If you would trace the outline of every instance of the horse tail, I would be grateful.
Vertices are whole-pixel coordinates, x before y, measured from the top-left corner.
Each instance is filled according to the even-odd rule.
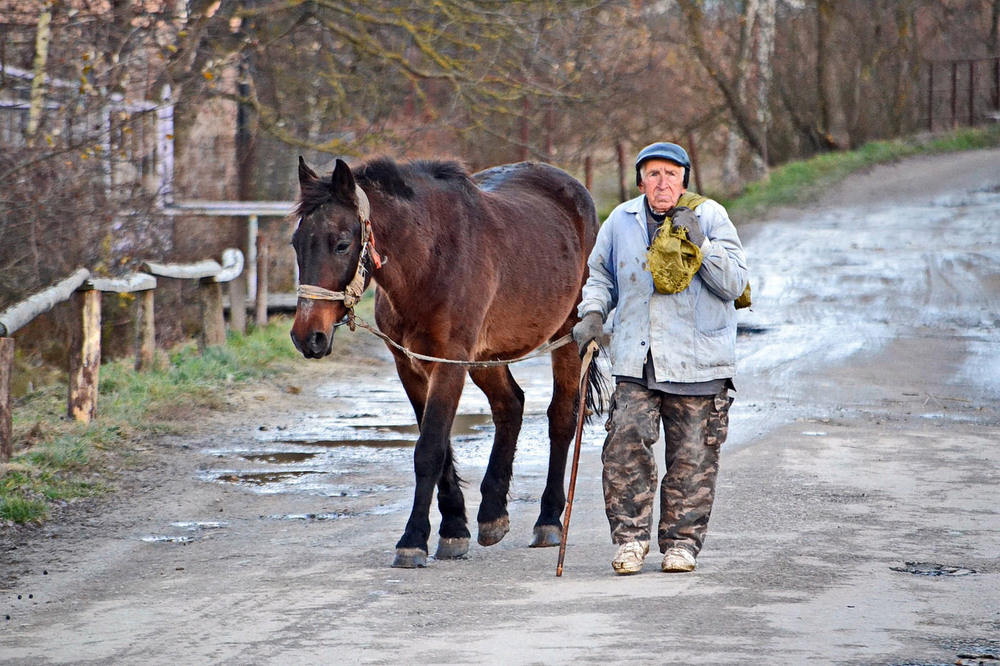
[[[609,383],[607,378],[600,369],[598,362],[598,357],[604,350],[599,345],[599,351],[591,357],[585,390],[585,422],[589,424],[594,415],[603,415],[605,408],[605,400],[609,392]]]

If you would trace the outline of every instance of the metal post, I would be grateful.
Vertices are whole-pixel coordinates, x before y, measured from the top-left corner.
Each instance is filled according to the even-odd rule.
[[[256,244],[259,233],[259,222],[257,214],[249,214],[247,224],[247,247],[246,260],[247,290],[249,294],[255,293],[257,286],[257,249]]]
[[[953,129],[957,127],[957,77],[958,61],[952,61],[951,84],[951,123]]]
[[[268,312],[267,308],[268,296],[268,247],[266,238],[262,234],[258,234],[257,240],[258,252],[256,259],[256,269],[257,279],[255,297],[255,322],[258,327],[266,326],[268,322]]]
[[[974,112],[975,86],[975,82],[974,67],[975,61],[970,59],[968,63],[969,90],[968,97],[969,127],[974,126],[975,117]]]
[[[928,131],[932,133],[934,128],[933,124],[934,118],[934,61],[928,61],[928,96],[927,101],[928,123]]]
[[[994,86],[993,109],[1000,111],[1000,56],[993,58],[994,68]]]

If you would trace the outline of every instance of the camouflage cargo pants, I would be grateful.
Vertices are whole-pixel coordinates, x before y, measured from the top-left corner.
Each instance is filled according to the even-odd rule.
[[[618,384],[614,394],[607,424],[608,433],[602,453],[604,494],[613,543],[618,544],[633,540],[650,540],[653,506],[656,493],[658,471],[652,446],[658,441],[661,419],[664,427],[666,473],[660,486],[660,513],[658,541],[661,552],[678,545],[699,553],[703,544],[713,503],[720,448],[728,433],[728,412],[732,401],[726,388],[717,396],[680,396],[649,390],[638,384],[623,382]]]

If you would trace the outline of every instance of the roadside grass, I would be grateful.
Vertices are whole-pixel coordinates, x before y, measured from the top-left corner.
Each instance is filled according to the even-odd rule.
[[[890,163],[908,157],[995,147],[1000,146],[1000,124],[984,128],[966,128],[931,136],[923,135],[904,139],[871,142],[854,151],[821,154],[804,161],[788,163],[772,170],[767,179],[751,184],[738,196],[728,201],[719,199],[734,217],[744,217],[783,205],[799,205],[815,198],[822,190],[854,173],[876,165]]]
[[[0,466],[0,524],[43,523],[55,505],[106,492],[111,486],[115,470],[129,466],[143,438],[173,430],[191,416],[224,407],[227,393],[252,381],[289,371],[298,357],[287,336],[290,325],[286,319],[278,319],[245,335],[230,334],[224,347],[207,348],[202,354],[192,342],[167,352],[158,352],[156,368],[147,372],[134,372],[132,359],[123,359],[101,365],[97,419],[87,425],[66,419],[66,385],[48,385],[21,398],[14,406],[13,422],[15,454],[8,464]]]

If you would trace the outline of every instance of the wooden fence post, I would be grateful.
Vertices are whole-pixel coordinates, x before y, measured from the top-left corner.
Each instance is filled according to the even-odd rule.
[[[256,269],[257,279],[255,301],[255,322],[257,326],[262,327],[267,325],[268,321],[267,303],[268,299],[268,273],[269,255],[266,237],[262,234],[258,234],[256,241],[257,246]]]
[[[216,346],[221,346],[225,344],[225,328],[221,284],[210,278],[200,280],[199,285],[202,331],[199,340],[199,347],[203,352],[207,347]]]
[[[153,288],[139,292],[135,307],[134,352],[135,360],[135,371],[149,370],[153,367],[155,350],[155,320],[154,303],[155,297]]]
[[[11,388],[15,343],[13,338],[0,337],[0,464],[9,461],[13,454],[12,425]]]
[[[202,328],[199,340],[199,350],[204,351],[207,347],[224,345],[226,340],[225,323],[221,284],[232,281],[244,271],[244,255],[240,250],[231,248],[223,251],[221,264],[213,260],[207,260],[185,265],[145,262],[142,269],[156,276],[199,280],[199,296]]]
[[[242,333],[246,333],[247,312],[246,314],[247,285],[245,276],[241,276],[229,282],[230,316],[230,327],[235,331]]]
[[[94,289],[76,292],[72,298],[74,310],[78,317],[71,337],[69,370],[68,415],[78,421],[88,423],[96,417],[97,398],[101,352],[101,291]]]

